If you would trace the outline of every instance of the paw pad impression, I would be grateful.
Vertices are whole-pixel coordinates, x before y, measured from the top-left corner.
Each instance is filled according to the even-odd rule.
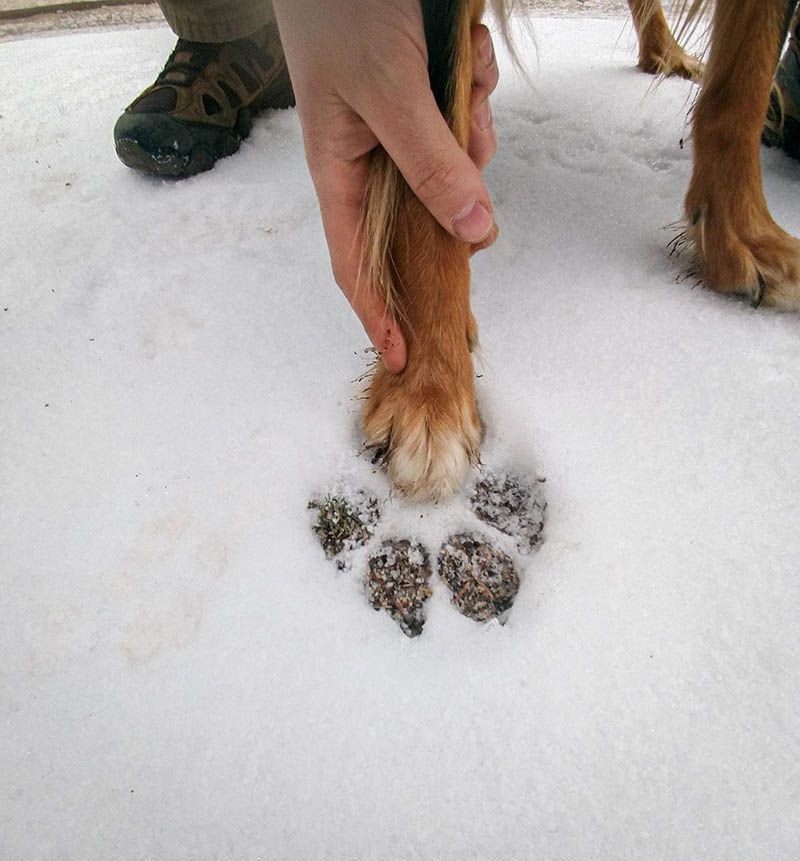
[[[543,479],[531,484],[511,473],[484,471],[470,490],[469,496],[426,509],[426,517],[436,529],[425,540],[438,543],[436,533],[450,536],[440,544],[434,566],[452,595],[452,602],[462,614],[481,623],[495,618],[504,623],[521,585],[513,557],[499,548],[506,547],[510,553],[528,554],[542,545],[546,503],[542,490]],[[312,499],[307,506],[317,512],[312,528],[328,558],[342,571],[360,558],[355,552],[365,547],[370,551],[363,582],[368,601],[377,610],[385,610],[408,637],[421,635],[426,619],[426,603],[432,594],[431,580],[434,567],[425,546],[412,538],[396,536],[416,531],[401,503],[388,502],[390,524],[385,521],[377,497],[367,491],[347,489]]]
[[[519,589],[520,583],[512,558],[477,535],[464,533],[452,536],[442,545],[438,558],[439,574],[451,590],[453,602],[461,613],[477,621],[486,621],[495,617],[502,618],[510,610]]]
[[[348,496],[334,494],[328,494],[324,497],[312,499],[308,504],[308,508],[317,511],[317,517],[312,527],[323,549],[328,560],[336,559],[337,568],[342,569],[347,565],[342,555],[367,543],[374,533],[380,513],[377,499],[364,491],[356,491]]]
[[[542,490],[543,479],[538,480],[535,485],[527,484],[514,474],[486,471],[475,484],[470,495],[470,506],[479,519],[515,539],[518,550],[522,553],[529,553],[538,548],[543,539],[546,504]]]
[[[377,552],[369,557],[366,581],[367,596],[375,610],[385,609],[408,637],[421,635],[425,620],[424,604],[433,593],[430,586],[431,568],[427,552],[421,544],[404,539],[385,540]]]

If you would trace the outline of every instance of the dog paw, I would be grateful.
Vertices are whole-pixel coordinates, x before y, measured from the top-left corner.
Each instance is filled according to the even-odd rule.
[[[696,57],[684,51],[676,42],[666,48],[648,53],[644,56],[640,56],[639,65],[642,70],[650,74],[668,77],[680,77],[698,83],[702,81],[704,70],[704,64]]]
[[[418,373],[412,366],[399,375],[390,375],[381,365],[377,369],[368,393],[363,413],[363,430],[366,446],[375,452],[373,460],[385,464],[390,480],[401,493],[418,500],[440,501],[452,496],[463,484],[470,467],[478,461],[482,429],[475,399],[471,358],[465,349],[465,359],[438,375]]]
[[[696,253],[696,273],[704,285],[719,293],[744,296],[755,307],[763,304],[783,310],[800,311],[800,242],[780,228],[765,211],[740,211],[738,206],[730,213],[725,206],[687,205],[689,224],[687,238]]]

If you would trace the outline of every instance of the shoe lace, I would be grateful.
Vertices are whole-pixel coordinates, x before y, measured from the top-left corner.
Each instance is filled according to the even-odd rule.
[[[218,55],[221,45],[210,43],[193,42],[179,38],[177,43],[156,80],[156,84],[176,84],[175,75],[176,73],[182,76],[181,84],[189,86],[207,66]]]

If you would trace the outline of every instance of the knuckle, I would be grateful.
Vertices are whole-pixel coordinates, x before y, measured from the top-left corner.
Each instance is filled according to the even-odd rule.
[[[419,198],[426,201],[436,201],[444,198],[453,192],[457,184],[457,179],[455,166],[440,160],[420,164],[412,180],[412,188]]]
[[[481,84],[475,84],[472,89],[470,99],[470,111],[473,115],[482,104],[487,101],[491,94],[490,88]]]
[[[493,64],[487,71],[487,76],[486,85],[490,93],[495,90],[499,82],[499,70],[496,64]]]
[[[483,170],[492,160],[496,154],[497,146],[497,140],[493,131],[480,131],[474,132],[470,142],[469,155],[480,171]]]
[[[346,267],[343,266],[339,260],[332,256],[331,255],[330,263],[332,275],[336,284],[345,295],[349,295],[347,274],[346,273]]]

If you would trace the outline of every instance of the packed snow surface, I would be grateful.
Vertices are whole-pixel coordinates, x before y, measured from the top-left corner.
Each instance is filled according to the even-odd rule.
[[[506,69],[493,105],[501,147],[487,175],[503,233],[494,248],[474,258],[474,308],[481,327],[480,398],[488,429],[486,465],[546,483],[546,540],[520,564],[521,587],[507,622],[477,623],[459,614],[436,575],[423,635],[409,640],[386,613],[372,610],[363,587],[365,548],[341,570],[326,557],[312,530],[308,501],[334,487],[380,490],[383,534],[421,542],[430,554],[459,524],[456,508],[404,507],[358,450],[357,420],[365,338],[333,282],[294,111],[264,116],[240,152],[208,173],[178,184],[139,177],[116,162],[110,134],[118,112],[153,78],[174,40],[165,28],[0,43],[0,328],[2,443],[0,487],[0,856],[4,859],[226,859],[491,861],[495,859],[798,859],[800,837],[800,319],[717,297],[679,277],[690,262],[666,254],[691,167],[687,118],[696,89],[686,81],[653,82],[635,69],[635,42],[625,19],[536,19],[529,82]],[[767,197],[778,221],[800,234],[800,167],[777,152],[763,153]]]

